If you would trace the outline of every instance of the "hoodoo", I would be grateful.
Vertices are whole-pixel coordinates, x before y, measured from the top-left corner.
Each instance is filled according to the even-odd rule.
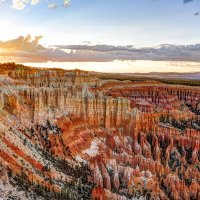
[[[77,70],[45,69],[34,68],[11,64],[2,64],[0,72],[0,198],[5,199],[21,197],[23,199],[93,199],[98,200],[111,199],[118,200],[141,199],[200,199],[200,88],[188,86],[167,84],[156,81],[123,81],[106,79],[95,75],[95,73]]]

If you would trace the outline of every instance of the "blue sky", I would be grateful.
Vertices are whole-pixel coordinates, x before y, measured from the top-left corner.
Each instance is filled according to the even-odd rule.
[[[136,45],[144,46],[157,45],[163,43],[169,43],[188,44],[198,42],[200,33],[200,16],[194,16],[194,14],[200,10],[200,1],[184,4],[182,0],[109,0],[71,0],[69,7],[65,8],[61,7],[52,10],[48,9],[48,1],[43,1],[34,6],[29,5],[23,10],[9,9],[10,5],[5,5],[0,7],[0,15],[1,21],[13,21],[19,26],[18,31],[15,26],[8,29],[10,33],[2,36],[2,39],[10,39],[9,36],[16,36],[28,34],[38,34],[44,36],[44,41],[49,44],[63,44],[64,42],[77,43],[88,41],[96,43]],[[53,2],[58,5],[62,5],[62,0],[55,0],[53,1],[49,1],[49,3]],[[55,33],[59,37],[55,38]]]
[[[1,3],[0,8],[0,41],[4,41],[11,40],[20,36],[27,36],[29,33],[32,37],[41,35],[42,39],[38,42],[48,49],[52,45],[97,45],[102,44],[116,46],[121,46],[132,45],[137,48],[146,47],[154,47],[162,44],[185,45],[198,44],[200,39],[200,0],[194,0],[186,3],[182,0],[71,0],[66,8],[63,5],[64,0],[30,0],[29,3],[23,3],[23,0],[0,0]],[[184,61],[182,57],[178,60],[178,55],[176,59],[166,61]],[[22,2],[23,7],[15,7],[17,5]],[[188,62],[194,61],[188,58]],[[195,70],[199,70],[200,68],[195,67]],[[165,61],[159,59],[157,61]]]

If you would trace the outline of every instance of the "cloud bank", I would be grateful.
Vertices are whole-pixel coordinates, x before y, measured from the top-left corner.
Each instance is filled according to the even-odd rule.
[[[64,50],[62,49],[72,50],[76,52],[83,53],[87,53],[88,59],[89,61],[91,57],[95,57],[98,61],[110,61],[118,59],[119,60],[143,60],[166,61],[185,61],[200,62],[200,44],[190,45],[181,45],[165,44],[156,47],[140,48],[136,48],[132,46],[121,46],[101,45],[97,45],[93,46],[87,45],[81,45],[55,46],[58,48]]]
[[[139,60],[168,61],[175,61],[200,62],[200,44],[184,45],[180,45],[166,44],[154,47],[135,48],[135,47],[130,45],[126,46],[100,45],[55,45],[52,47],[44,47],[39,43],[42,36],[37,36],[33,38],[29,35],[25,37],[21,36],[12,40],[4,41],[0,41],[0,60],[10,60],[23,63],[26,62],[46,62],[50,61],[55,62],[107,62],[116,60],[120,60],[124,61],[128,60],[132,61]]]

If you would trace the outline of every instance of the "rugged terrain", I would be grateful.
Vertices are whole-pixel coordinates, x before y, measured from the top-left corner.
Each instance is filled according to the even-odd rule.
[[[0,199],[85,199],[107,200],[150,199],[174,199],[195,200],[200,199],[200,88],[195,86],[171,85],[152,80],[146,81],[137,81],[108,79],[94,73],[77,70],[70,71],[59,69],[43,69],[27,67],[10,63],[0,65]]]

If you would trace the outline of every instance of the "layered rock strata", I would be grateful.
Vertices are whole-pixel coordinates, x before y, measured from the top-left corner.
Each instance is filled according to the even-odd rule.
[[[169,85],[154,81],[139,82],[108,80],[103,80],[88,72],[76,70],[68,71],[57,69],[38,69],[10,64],[1,65],[0,78],[0,160],[3,177],[7,177],[5,183],[8,189],[3,188],[4,192],[11,188],[17,188],[21,193],[21,199],[47,198],[58,199],[108,199],[125,200],[137,198],[142,199],[200,199],[200,88],[177,85]],[[48,197],[43,194],[45,190]]]

